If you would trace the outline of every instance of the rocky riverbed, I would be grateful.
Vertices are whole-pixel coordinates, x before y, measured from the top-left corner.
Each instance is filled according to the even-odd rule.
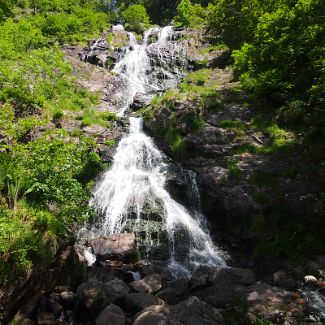
[[[22,324],[168,324],[226,324],[232,321],[241,323],[243,318],[252,323],[261,319],[277,324],[300,324],[309,307],[300,290],[303,280],[304,270],[279,271],[273,274],[272,284],[257,280],[252,270],[233,267],[224,268],[212,267],[200,267],[189,277],[175,278],[165,263],[144,263],[137,260],[135,237],[132,233],[95,239],[90,243],[97,258],[96,264],[88,268],[78,251],[78,247],[67,247],[60,257],[60,262],[64,261],[63,256],[67,257],[61,268],[61,276],[57,277],[51,291],[39,293],[37,301],[32,299],[16,316],[16,321]],[[325,261],[323,257],[309,265],[310,270],[323,275],[325,271]],[[311,287],[323,289],[322,282],[314,282],[314,277],[310,276],[305,282]],[[311,309],[309,319],[311,324],[322,324],[313,320]]]

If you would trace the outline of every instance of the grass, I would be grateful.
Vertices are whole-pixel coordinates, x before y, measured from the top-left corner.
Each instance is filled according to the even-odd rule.
[[[229,161],[227,164],[227,167],[230,173],[230,174],[235,180],[239,182],[242,178],[241,172],[239,167],[238,167],[237,163],[233,161]]]
[[[116,120],[116,115],[115,113],[107,112],[101,112],[91,109],[87,109],[83,114],[76,117],[76,120],[78,120],[82,121],[82,127],[84,127],[94,125],[100,125],[105,127],[109,127],[111,126],[110,122]]]

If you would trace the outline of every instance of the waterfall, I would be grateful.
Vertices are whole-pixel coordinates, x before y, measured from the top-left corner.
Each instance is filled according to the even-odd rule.
[[[225,266],[224,260],[220,257],[220,253],[213,243],[206,226],[206,221],[200,210],[199,194],[194,173],[189,171],[190,186],[194,204],[191,211],[175,201],[165,189],[166,175],[168,167],[162,154],[154,144],[153,140],[142,131],[142,119],[130,117],[130,131],[119,143],[112,165],[106,172],[96,188],[90,201],[90,205],[102,215],[102,219],[96,224],[93,230],[97,235],[105,235],[127,231],[135,232],[138,238],[143,237],[140,241],[150,250],[154,246],[160,246],[166,235],[170,267],[177,273],[178,271],[185,272],[203,264]],[[122,76],[127,84],[126,91],[120,91],[125,100],[119,111],[119,115],[123,115],[137,93],[146,94],[153,89],[159,90],[149,83],[147,76],[151,68],[150,61],[146,51],[148,46],[148,40],[153,30],[149,29],[145,32],[142,44],[137,44],[135,38],[131,32],[129,35],[130,47],[121,61],[116,64],[114,72]],[[165,27],[160,31],[157,43],[161,48],[168,42],[172,34],[172,27]]]

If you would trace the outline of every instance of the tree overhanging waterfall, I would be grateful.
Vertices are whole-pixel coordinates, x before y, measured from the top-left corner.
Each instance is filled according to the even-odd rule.
[[[136,234],[139,245],[143,247],[143,253],[148,254],[155,247],[164,246],[168,252],[169,267],[176,272],[180,270],[186,271],[191,270],[200,265],[215,265],[222,266],[226,265],[220,253],[213,243],[206,226],[206,222],[199,210],[199,203],[194,204],[195,208],[191,212],[172,198],[165,188],[168,165],[164,156],[154,144],[153,140],[143,132],[141,118],[130,117],[130,131],[119,143],[112,166],[106,171],[94,192],[90,204],[102,217],[92,228],[93,236],[102,236],[116,233],[131,232]],[[148,98],[177,84],[181,76],[181,69],[175,64],[171,65],[169,61],[182,62],[185,51],[172,42],[173,30],[171,26],[160,29],[156,27],[145,31],[142,43],[138,44],[135,36],[129,32],[129,46],[124,55],[116,65],[113,71],[122,77],[126,84],[119,94],[121,105],[118,112],[118,116],[123,116],[137,94]],[[157,78],[154,72],[153,65],[147,53],[149,51],[159,51],[159,60],[158,64],[163,78]],[[199,199],[194,172],[191,177],[193,201]],[[156,41],[150,44],[150,40],[154,35],[158,35]]]

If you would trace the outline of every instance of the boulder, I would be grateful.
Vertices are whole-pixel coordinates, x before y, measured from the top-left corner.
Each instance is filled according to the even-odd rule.
[[[133,102],[130,106],[130,109],[134,111],[138,111],[139,110],[148,104],[148,98],[141,94],[136,94],[134,98]],[[149,100],[150,102],[150,99]]]
[[[136,249],[135,236],[134,234],[116,234],[106,237],[100,237],[92,239],[88,242],[91,247],[93,252],[99,260],[104,260],[117,258],[118,259],[125,259],[129,258],[136,253]]]
[[[123,310],[119,307],[113,304],[110,304],[102,311],[96,319],[96,325],[106,325],[110,324],[119,325],[124,325],[125,323],[125,316]]]
[[[213,306],[217,308],[223,308],[232,303],[236,299],[244,300],[249,292],[248,287],[240,284],[231,284],[227,283],[219,282],[210,287],[207,288],[194,293],[198,298]]]
[[[113,280],[106,283],[98,282],[87,282],[80,285],[77,291],[78,297],[82,306],[88,309],[92,312],[97,312],[101,310],[110,304],[122,298],[130,292],[127,286],[123,281],[119,280]]]
[[[67,307],[72,307],[75,303],[77,299],[77,295],[73,292],[69,291],[65,291],[60,293],[60,300],[63,305]]]
[[[277,286],[279,286],[286,289],[291,290],[295,289],[297,287],[297,283],[290,273],[289,273],[285,271],[281,270],[279,271],[274,273],[273,276],[273,283]]]
[[[145,293],[134,293],[127,295],[125,298],[125,304],[126,308],[129,312],[134,313],[138,312],[147,307],[153,305],[157,305],[161,304],[161,302],[159,298],[151,294]]]
[[[110,293],[111,297],[115,297],[113,301],[119,300],[117,299],[123,298],[130,293],[129,287],[128,286],[124,281],[117,279],[116,279],[108,282],[106,282],[106,284]]]
[[[178,295],[182,295],[186,293],[188,289],[188,284],[189,282],[187,278],[185,276],[184,278],[180,278],[170,281],[167,282],[167,288],[174,290],[177,294]]]
[[[159,291],[162,287],[161,280],[161,276],[158,274],[153,274],[148,276],[141,280],[131,282],[129,285],[137,292],[151,293],[155,293]]]
[[[175,306],[151,306],[138,313],[134,322],[134,325],[165,324],[174,324],[193,325],[191,324],[214,325],[223,324],[223,318],[219,311],[215,308],[205,303],[197,298],[193,296]]]
[[[256,281],[254,275],[252,271],[248,269],[236,268],[223,268],[213,267],[209,269],[208,276],[208,282],[211,284],[219,283],[228,284],[232,284],[251,285],[255,283]]]

